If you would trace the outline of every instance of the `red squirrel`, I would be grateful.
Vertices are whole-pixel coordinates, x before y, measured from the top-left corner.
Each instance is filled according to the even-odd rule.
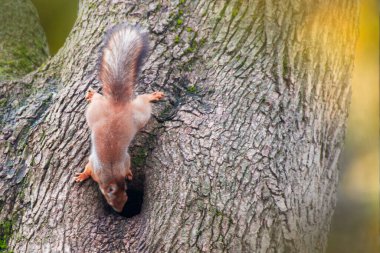
[[[133,99],[133,89],[144,57],[148,49],[146,34],[139,31],[137,27],[126,24],[120,24],[110,30],[105,38],[100,58],[99,79],[102,84],[104,96],[92,90],[88,90],[85,97],[89,104],[86,111],[86,119],[91,132],[91,152],[87,165],[82,173],[76,173],[75,182],[81,182],[90,177],[98,183],[99,187],[107,202],[115,211],[121,212],[128,199],[127,193],[126,178],[132,180],[132,176],[130,157],[128,153],[128,148],[136,133],[147,124],[152,110],[150,102],[157,101],[163,98],[164,94],[160,92],[140,95]]]

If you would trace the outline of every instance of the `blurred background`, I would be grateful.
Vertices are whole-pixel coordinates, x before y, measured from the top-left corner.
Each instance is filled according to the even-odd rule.
[[[359,36],[357,43],[352,84],[352,98],[345,144],[345,149],[341,159],[341,173],[338,194],[338,200],[329,236],[328,253],[357,253],[370,253],[380,252],[379,221],[379,120],[379,11],[378,0],[361,0],[360,13]]]
[[[78,8],[78,0],[32,0],[32,2],[37,9],[40,18],[41,24],[45,31],[49,46],[50,51],[50,55],[53,56],[63,45],[67,37],[73,26],[77,16]]]
[[[352,98],[346,138],[345,150],[341,160],[341,173],[337,205],[331,227],[327,253],[375,253],[380,252],[379,222],[379,73],[379,8],[377,0],[362,0],[360,12],[360,31],[355,58],[355,64],[352,83]],[[47,36],[51,55],[55,54],[63,44],[75,21],[78,8],[78,0],[32,0],[38,10],[42,24]]]

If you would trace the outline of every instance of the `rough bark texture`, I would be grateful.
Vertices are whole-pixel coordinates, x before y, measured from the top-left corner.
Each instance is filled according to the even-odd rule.
[[[0,0],[0,81],[8,78],[25,75],[41,65],[48,55],[48,48],[44,32],[40,25],[37,12],[30,0]]]
[[[337,162],[342,146],[350,94],[350,79],[356,35],[358,4],[351,0],[295,1],[252,0],[248,1],[84,1],[80,2],[78,18],[63,48],[37,71],[21,79],[1,83],[1,95],[8,101],[2,104],[2,121],[0,195],[1,221],[11,221],[12,227],[8,248],[16,252],[321,252],[325,249],[330,222],[334,207],[338,173]],[[127,218],[111,212],[105,205],[95,183],[90,181],[78,185],[72,181],[74,173],[82,170],[89,154],[89,132],[84,119],[84,93],[90,85],[99,87],[96,77],[96,61],[104,31],[114,24],[125,22],[138,23],[150,32],[151,50],[136,89],[138,93],[155,90],[165,91],[167,100],[156,105],[153,119],[131,147],[135,178],[130,187],[145,194],[141,214]]]

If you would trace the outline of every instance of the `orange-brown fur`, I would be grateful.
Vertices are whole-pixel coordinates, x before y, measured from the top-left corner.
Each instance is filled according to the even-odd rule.
[[[75,181],[80,182],[90,177],[99,184],[99,188],[107,201],[116,211],[121,212],[127,200],[125,177],[132,181],[132,176],[130,157],[128,153],[128,148],[135,135],[149,120],[151,113],[151,102],[159,100],[164,96],[162,92],[141,95],[132,100],[133,88],[137,75],[142,53],[146,45],[141,34],[132,27],[124,24],[114,30],[106,42],[101,59],[99,78],[102,81],[104,96],[90,89],[86,94],[86,98],[89,103],[86,113],[87,122],[91,131],[91,154],[84,171],[76,174]]]
[[[164,96],[162,92],[155,92],[151,94],[146,94],[138,96],[132,101],[122,104],[115,103],[109,98],[91,90],[86,97],[90,102],[86,112],[86,117],[93,137],[92,142],[94,151],[90,157],[87,165],[82,173],[77,173],[75,180],[79,182],[83,181],[90,177],[99,184],[101,190],[107,201],[115,210],[120,212],[127,200],[125,178],[132,180],[132,174],[130,166],[130,158],[127,151],[129,145],[138,131],[146,124],[150,117],[151,111],[151,102],[160,100]],[[96,156],[95,160],[101,164],[97,169],[92,156]]]

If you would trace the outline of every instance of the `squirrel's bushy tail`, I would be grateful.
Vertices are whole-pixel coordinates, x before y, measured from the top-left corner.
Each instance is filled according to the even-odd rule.
[[[99,73],[99,78],[103,86],[103,91],[106,96],[112,99],[116,102],[126,102],[131,99],[133,92],[133,88],[137,78],[140,67],[148,49],[148,43],[146,34],[140,31],[138,27],[126,24],[115,25],[107,34],[101,51]]]

